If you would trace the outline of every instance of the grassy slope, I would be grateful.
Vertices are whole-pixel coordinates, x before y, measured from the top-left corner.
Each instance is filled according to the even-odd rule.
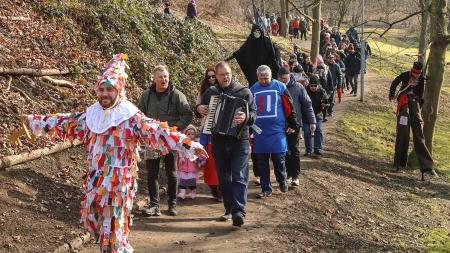
[[[389,78],[381,90],[379,89],[372,93],[367,94],[367,103],[357,105],[352,107],[352,111],[344,116],[343,121],[344,128],[351,130],[346,133],[360,149],[364,153],[380,156],[386,159],[392,159],[395,139],[395,107],[394,103],[387,103],[386,100],[388,87],[392,78],[401,72],[409,68],[417,53],[417,48],[409,42],[405,42],[397,38],[395,29],[392,34],[382,38],[371,38],[369,42],[372,48],[373,55],[369,60],[369,68],[378,73]],[[436,129],[434,148],[434,156],[438,170],[442,173],[450,175],[450,132],[450,112],[449,108],[450,102],[450,67],[446,68],[446,77],[441,97],[439,116]],[[450,61],[450,51],[447,55],[447,61]],[[370,117],[365,116],[367,112],[370,112]]]
[[[92,49],[101,51],[104,55],[111,55],[117,52],[129,53],[130,61],[131,76],[141,88],[146,88],[149,82],[152,68],[158,64],[167,64],[172,74],[171,79],[186,95],[189,101],[195,101],[199,83],[203,77],[206,66],[211,65],[224,58],[226,51],[218,42],[216,37],[209,26],[197,21],[188,21],[164,16],[160,11],[159,5],[156,7],[143,1],[133,0],[128,1],[110,0],[99,1],[95,0],[68,1],[48,0],[34,4],[36,9],[45,13],[52,18],[59,18],[65,24],[67,31],[80,30],[85,34],[82,43],[86,43]]]

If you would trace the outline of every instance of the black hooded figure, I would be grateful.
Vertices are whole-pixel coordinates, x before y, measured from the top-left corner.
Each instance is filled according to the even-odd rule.
[[[276,74],[281,66],[280,52],[277,46],[272,42],[270,38],[266,36],[260,25],[253,24],[251,33],[244,44],[228,58],[227,57],[226,61],[236,58],[236,59],[248,82],[250,87],[256,82],[258,81],[256,71],[260,65],[266,65],[270,67],[273,74]]]

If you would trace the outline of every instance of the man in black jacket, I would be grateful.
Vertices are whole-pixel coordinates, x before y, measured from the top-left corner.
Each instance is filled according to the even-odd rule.
[[[249,89],[243,86],[236,81],[232,80],[231,67],[225,62],[220,62],[215,67],[217,80],[218,84],[207,89],[202,98],[201,103],[197,105],[195,113],[197,117],[202,117],[208,114],[208,107],[211,96],[223,93],[232,96],[241,98],[247,101],[249,106],[249,114],[247,115],[243,112],[237,112],[233,120],[237,125],[246,123],[240,138],[213,134],[211,144],[216,166],[225,209],[225,214],[220,217],[220,220],[225,221],[232,219],[234,226],[243,226],[245,215],[245,208],[247,200],[248,175],[249,173],[248,167],[249,145],[249,126],[254,124],[256,117],[256,110],[252,95]]]
[[[160,65],[155,68],[153,72],[153,78],[154,82],[142,95],[139,102],[138,107],[146,116],[163,121],[167,121],[170,127],[176,126],[181,131],[191,122],[193,117],[192,112],[185,96],[181,91],[177,90],[169,79],[169,73],[166,66]],[[177,215],[176,206],[177,182],[177,177],[176,156],[174,152],[170,152],[162,157],[157,153],[152,150],[147,150],[145,159],[148,176],[148,185],[150,201],[149,207],[144,209],[144,213],[149,216],[160,216],[159,195],[159,188],[158,177],[161,158],[164,160],[166,173],[168,181],[168,213],[173,216]]]
[[[424,77],[422,73],[423,64],[419,62],[414,62],[412,69],[409,71],[404,72],[394,79],[390,87],[389,96],[389,101],[393,100],[398,85],[402,83],[397,98],[397,130],[395,148],[394,165],[398,171],[402,167],[406,167],[407,163],[410,134],[410,127],[413,133],[414,149],[421,166],[422,180],[424,180],[424,173],[428,173],[435,174],[433,167],[433,159],[428,149],[425,144],[420,106],[422,99],[424,87]]]
[[[346,81],[350,83],[352,89],[351,90],[350,94],[354,94],[354,96],[357,96],[357,92],[358,78],[360,73],[361,67],[361,58],[359,52],[355,51],[353,44],[350,44],[348,48],[348,54],[344,61],[344,63],[346,67],[346,75],[347,73]]]

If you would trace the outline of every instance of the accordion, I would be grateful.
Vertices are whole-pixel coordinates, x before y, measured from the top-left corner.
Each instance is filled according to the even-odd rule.
[[[243,129],[246,124],[247,118],[242,124],[236,125],[233,120],[237,112],[244,112],[248,118],[249,113],[248,110],[249,110],[247,101],[243,99],[231,96],[225,94],[221,94],[216,96],[212,96],[209,105],[209,112],[206,119],[204,127],[202,132],[205,134],[216,134],[226,136],[232,136],[238,138],[240,137]]]

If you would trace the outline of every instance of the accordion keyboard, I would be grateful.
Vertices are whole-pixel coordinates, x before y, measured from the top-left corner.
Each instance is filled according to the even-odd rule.
[[[211,97],[208,109],[209,109],[203,129],[203,134],[212,134],[211,130],[214,122],[214,118],[217,107],[217,104],[219,100],[219,96],[211,96]]]

